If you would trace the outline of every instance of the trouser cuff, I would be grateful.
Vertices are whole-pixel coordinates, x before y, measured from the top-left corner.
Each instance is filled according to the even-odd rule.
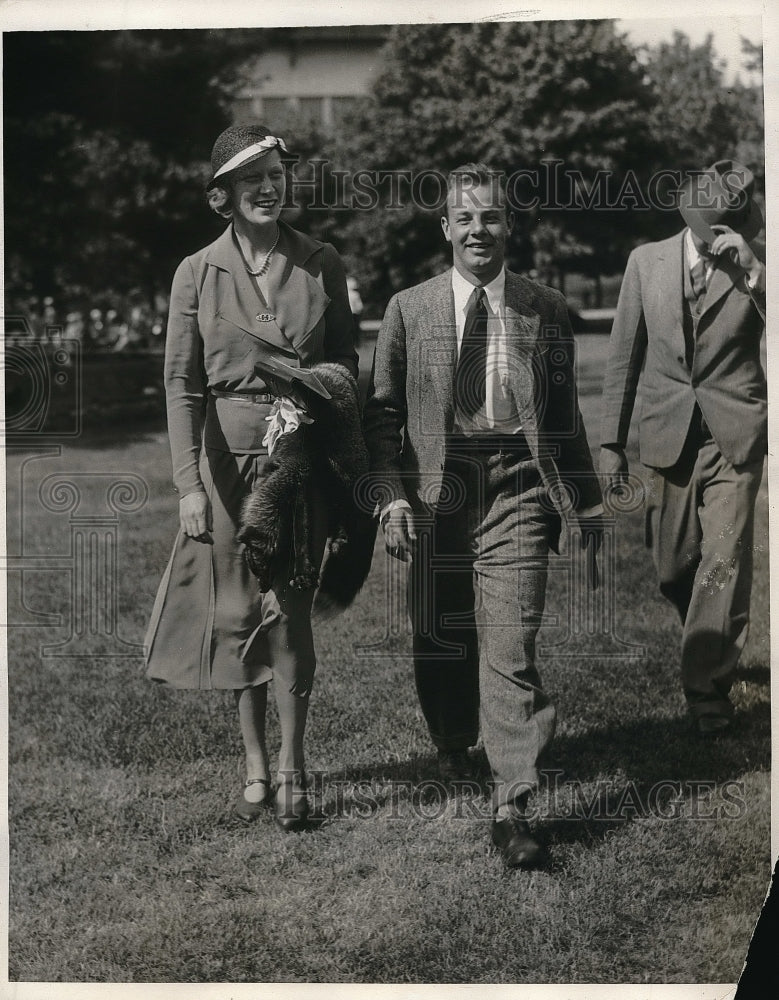
[[[498,781],[493,783],[492,801],[493,811],[502,817],[510,815],[521,815],[525,812],[529,796],[537,788],[537,776],[533,775],[523,779],[519,779],[509,782]]]
[[[453,751],[466,750],[472,747],[477,743],[478,737],[478,733],[469,733],[443,737],[431,732],[430,737],[437,750],[442,751]]]
[[[734,715],[734,705],[727,699],[716,698],[707,700],[688,700],[688,708],[693,718],[697,719],[703,716],[720,716],[725,718],[732,719]]]

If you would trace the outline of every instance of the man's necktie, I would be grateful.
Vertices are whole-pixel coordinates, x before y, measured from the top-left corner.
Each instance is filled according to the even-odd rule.
[[[693,293],[696,299],[704,294],[707,286],[706,281],[706,261],[701,257],[692,267],[690,273]]]
[[[470,299],[466,316],[455,379],[455,401],[460,411],[467,415],[472,415],[484,406],[486,395],[487,327],[487,314],[484,289],[476,286]]]

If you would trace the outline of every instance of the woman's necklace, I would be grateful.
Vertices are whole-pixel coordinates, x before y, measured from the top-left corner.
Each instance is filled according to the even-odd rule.
[[[273,244],[265,256],[262,263],[258,269],[254,270],[249,267],[248,261],[244,261],[248,274],[255,277],[260,277],[267,271],[271,257],[279,241],[280,233],[280,229]]]

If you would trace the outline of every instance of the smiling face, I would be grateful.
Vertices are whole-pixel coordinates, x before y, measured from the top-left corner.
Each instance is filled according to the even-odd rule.
[[[233,217],[238,224],[265,225],[277,220],[285,200],[286,188],[286,177],[284,167],[277,149],[272,150],[246,165],[235,170],[231,181]]]
[[[444,236],[452,244],[454,264],[459,273],[476,284],[486,285],[498,275],[504,263],[506,242],[513,226],[513,214],[507,214],[505,201],[498,182],[478,182],[465,178],[452,186],[447,199],[447,214],[441,219]]]

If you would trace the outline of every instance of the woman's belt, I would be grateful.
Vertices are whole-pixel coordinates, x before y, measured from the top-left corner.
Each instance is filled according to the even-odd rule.
[[[268,428],[267,417],[271,412],[275,397],[267,393],[244,393],[210,390],[203,429],[203,442],[206,448],[241,454],[255,454],[268,451],[262,443]]]
[[[268,393],[259,393],[229,392],[211,389],[209,391],[211,395],[217,398],[234,400],[260,404],[271,404],[275,401],[276,397]]]

